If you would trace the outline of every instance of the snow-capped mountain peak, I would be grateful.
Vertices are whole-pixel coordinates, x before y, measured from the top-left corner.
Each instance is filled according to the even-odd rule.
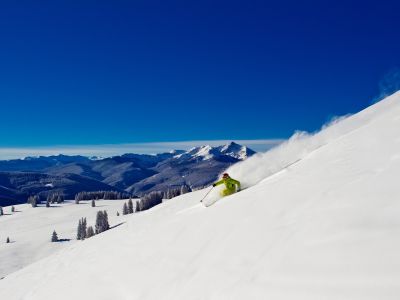
[[[185,152],[181,154],[174,156],[174,158],[181,159],[181,158],[188,159],[194,159],[209,160],[216,157],[225,156],[233,158],[239,160],[243,160],[256,153],[254,151],[245,146],[240,145],[233,142],[231,142],[222,146],[218,146],[214,147],[209,145],[205,145],[192,148]]]
[[[193,154],[193,157],[200,157],[204,159],[204,160],[211,159],[214,155],[212,153],[213,147],[209,146],[211,145],[206,145],[198,148],[195,154]]]
[[[233,157],[240,160],[243,160],[256,153],[252,150],[245,146],[243,146],[233,142],[231,142],[221,147],[220,152],[225,155]]]

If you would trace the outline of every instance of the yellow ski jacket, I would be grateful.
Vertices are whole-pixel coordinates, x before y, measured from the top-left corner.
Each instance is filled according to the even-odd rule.
[[[236,191],[236,187],[237,185],[237,189],[240,190],[241,186],[239,181],[236,180],[229,177],[228,178],[222,179],[219,181],[215,182],[213,186],[217,186],[223,184],[225,184],[226,189],[230,191],[230,192],[234,192]]]

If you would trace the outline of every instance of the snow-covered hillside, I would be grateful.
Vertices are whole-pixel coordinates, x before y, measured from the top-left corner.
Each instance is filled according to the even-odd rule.
[[[299,135],[268,154],[257,155],[232,168],[231,173],[250,188],[222,200],[207,209],[198,203],[207,190],[202,190],[175,198],[148,211],[127,217],[127,223],[83,242],[75,244],[0,280],[1,298],[8,299],[61,299],[286,299],[400,299],[400,92],[358,114],[336,123],[313,136]]]
[[[77,227],[79,219],[84,217],[87,218],[88,224],[94,226],[97,211],[104,210],[108,211],[110,225],[114,226],[126,220],[127,216],[115,216],[118,210],[121,214],[123,203],[128,200],[99,200],[96,207],[91,207],[90,201],[81,201],[78,206],[72,202],[68,202],[60,204],[53,204],[49,209],[44,206],[40,206],[33,208],[28,204],[15,205],[15,212],[11,212],[11,207],[4,207],[2,211],[6,214],[0,217],[0,278],[1,278],[34,262],[50,255],[76,242],[81,243],[76,240]],[[57,232],[59,238],[66,241],[51,244],[50,240],[53,229]],[[10,238],[11,243],[5,245],[6,237]]]

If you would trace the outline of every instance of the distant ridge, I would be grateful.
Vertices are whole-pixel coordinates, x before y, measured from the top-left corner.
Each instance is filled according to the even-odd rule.
[[[31,157],[19,159],[0,161],[0,205],[8,205],[25,202],[27,197],[32,194],[39,194],[44,196],[55,192],[62,193],[68,198],[73,198],[76,193],[82,191],[110,190],[125,191],[136,196],[140,196],[152,191],[165,191],[171,188],[175,188],[185,185],[193,189],[207,185],[217,178],[220,173],[233,164],[251,156],[256,152],[246,147],[232,142],[225,145],[214,147],[207,145],[193,148],[187,151],[181,150],[174,150],[169,152],[153,155],[128,153],[123,155],[104,158],[91,158],[79,155],[73,156],[62,155]]]

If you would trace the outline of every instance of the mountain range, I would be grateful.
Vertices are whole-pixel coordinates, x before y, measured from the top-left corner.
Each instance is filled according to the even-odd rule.
[[[216,179],[221,172],[230,166],[253,155],[255,151],[241,145],[232,142],[225,145],[216,147],[206,146],[195,147],[187,151],[181,150],[175,150],[170,152],[155,155],[139,154],[128,154],[100,159],[93,159],[83,156],[71,156],[61,155],[53,156],[27,157],[23,159],[8,160],[0,161],[0,206],[10,205],[25,202],[29,195],[37,194],[44,197],[52,193],[62,193],[67,198],[73,198],[77,192],[86,191],[111,190],[129,193],[134,196],[141,196],[152,191],[167,191],[168,189],[179,188],[184,185],[194,189],[206,186]]]
[[[252,157],[226,170],[246,188],[239,192],[221,199],[218,189],[204,189],[178,196],[144,212],[117,215],[126,200],[97,201],[94,209],[88,201],[77,206],[71,202],[33,208],[26,204],[4,208],[5,215],[0,216],[0,299],[12,300],[77,299],[91,300],[206,299],[353,300],[400,300],[400,200],[400,92],[391,96],[358,113],[333,123],[314,134],[295,134],[291,139],[272,150]],[[236,159],[228,147],[216,149],[203,147],[171,156],[151,170],[159,172],[168,166],[167,161],[195,166],[223,159]],[[108,213],[111,230],[97,234],[84,241],[76,239],[77,218],[87,217],[88,224],[94,224],[100,207]],[[217,200],[212,206],[206,207],[199,202],[202,198],[206,204],[211,198]],[[63,241],[50,243],[54,230]],[[4,243],[9,236],[10,243]]]

